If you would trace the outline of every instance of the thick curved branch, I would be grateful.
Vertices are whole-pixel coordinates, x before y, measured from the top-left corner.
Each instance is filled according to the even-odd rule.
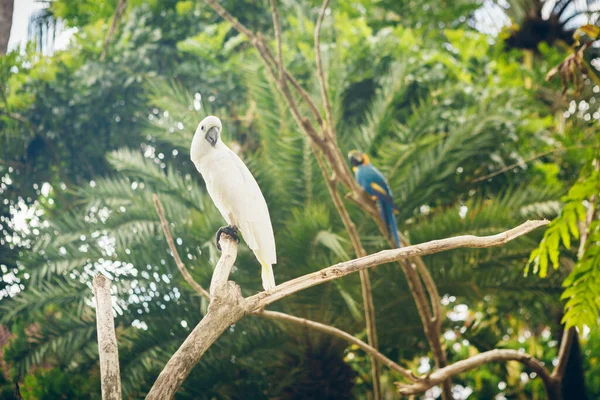
[[[560,381],[561,381],[564,376],[568,362],[569,355],[572,347],[573,342],[575,338],[576,331],[574,327],[568,328],[570,329],[564,331],[559,350],[558,358],[558,362],[552,374],[553,377]]]
[[[204,354],[229,326],[243,317],[246,310],[239,286],[232,282],[226,282],[221,286],[211,287],[211,291],[215,294],[211,299],[207,313],[169,360],[160,374],[146,397],[147,400],[159,400],[172,399],[176,392]],[[223,277],[230,271],[237,254],[237,242],[227,235],[223,234],[220,241],[222,254],[213,274]]]
[[[502,361],[517,361],[530,368],[539,375],[547,388],[553,385],[553,379],[542,363],[527,353],[523,353],[515,350],[500,349],[493,350],[478,354],[467,359],[459,361],[441,369],[435,371],[425,378],[416,383],[406,385],[398,383],[399,393],[405,395],[412,395],[421,393],[434,386],[439,384],[455,375],[477,368],[486,363]]]
[[[530,232],[541,226],[547,225],[550,221],[545,220],[530,220],[514,228],[496,235],[482,237],[470,235],[466,235],[432,241],[392,250],[386,250],[367,256],[337,264],[313,273],[308,274],[286,282],[279,285],[273,289],[259,293],[247,298],[246,301],[249,311],[255,311],[299,291],[339,278],[364,269],[387,263],[408,259],[412,257],[427,255],[459,248],[485,248],[499,246]]]

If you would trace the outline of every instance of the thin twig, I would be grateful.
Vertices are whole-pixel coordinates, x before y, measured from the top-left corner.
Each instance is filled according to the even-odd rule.
[[[545,156],[559,152],[578,149],[589,148],[589,146],[578,145],[580,146],[574,146],[562,148],[555,149],[537,154],[527,159],[502,168],[486,175],[473,179],[470,183],[476,183],[496,176],[515,168]]]
[[[429,271],[420,257],[415,257],[411,259],[399,262],[407,278],[407,281],[411,289],[424,330],[425,335],[432,350],[434,360],[437,367],[442,368],[447,365],[447,357],[441,342],[441,327],[442,317],[440,296],[434,281]],[[450,379],[442,382],[442,400],[448,400],[452,399],[452,387]],[[403,246],[409,246],[411,242],[400,232],[398,232]],[[425,294],[424,287],[429,295],[429,299],[431,306],[431,312],[427,304],[427,299]],[[394,247],[394,243],[388,235],[388,239],[390,246]],[[416,270],[411,266],[416,265]]]
[[[420,257],[415,257],[408,260],[402,260],[398,262],[405,275],[419,315],[422,323],[425,336],[432,350],[433,358],[437,367],[442,368],[447,365],[447,358],[441,342],[441,324],[442,320],[441,303],[438,290],[429,271]],[[387,240],[391,248],[395,248],[395,243],[387,233],[387,229],[378,215],[376,221],[381,232]],[[452,399],[451,381],[447,380],[442,383],[442,400]],[[403,247],[410,246],[408,239],[400,232],[398,232]],[[429,296],[429,302],[427,299],[426,291]],[[430,302],[431,308],[428,305]]]
[[[292,85],[297,92],[299,94],[309,107],[319,126],[323,127],[323,120],[314,102],[310,97],[308,93],[300,84],[292,74],[283,67],[284,73],[287,79]],[[275,59],[273,55],[267,46],[265,46],[266,54],[271,63],[276,63]]]
[[[320,40],[321,27],[328,6],[329,0],[324,0],[316,24],[314,34],[314,40],[315,56],[317,71],[317,75],[320,85],[322,102],[326,112],[327,132],[333,140],[336,136],[335,129],[332,113],[331,105],[329,101],[327,89],[327,82],[324,74],[321,57]]]
[[[438,368],[444,368],[447,364],[446,355],[441,343],[441,329],[440,331],[441,316],[437,318],[433,317],[430,310],[423,282],[419,276],[419,271],[413,267],[418,265],[412,262],[419,259],[418,256],[407,260],[400,260],[399,263],[406,277],[408,285],[413,296],[418,313],[421,320],[426,338],[432,351],[434,361]],[[442,383],[442,400],[448,400],[452,399],[451,382],[447,380]],[[434,301],[431,295],[432,304]]]
[[[113,35],[116,28],[118,22],[126,7],[126,0],[119,0],[115,10],[110,28],[105,38],[100,58],[100,62],[104,60],[106,55],[109,43]]]
[[[309,120],[301,115],[295,100],[287,88],[282,86],[272,65],[273,57],[269,57],[266,45],[263,40],[248,29],[219,4],[216,0],[207,0],[207,3],[222,17],[228,21],[240,32],[245,35],[256,49],[263,60],[269,74],[276,83],[278,88],[289,106],[293,117],[299,126],[323,152],[329,163],[338,176],[340,182],[352,190],[353,194],[353,200],[360,204],[366,209],[373,208],[373,205],[367,202],[365,195],[350,173],[337,146],[321,139]],[[371,215],[375,215],[373,210],[369,210]]]
[[[277,50],[277,63],[279,75],[279,80],[282,85],[286,85],[286,81],[284,73],[284,69],[282,49],[281,30],[279,20],[279,16],[275,0],[270,0],[272,11],[272,16],[274,28]]]
[[[314,141],[320,142],[318,135],[309,121],[302,116],[295,100],[287,88],[278,77],[272,64],[271,60],[267,54],[267,46],[261,38],[248,29],[219,4],[216,0],[207,0],[207,2],[220,16],[228,21],[240,32],[246,36],[262,58],[269,74],[276,83],[278,88],[289,106],[293,117],[300,128]]]
[[[205,298],[210,299],[209,293],[198,284],[187,270],[179,255],[172,237],[167,221],[165,217],[163,208],[157,195],[154,193],[153,198],[154,204],[160,219],[162,228],[173,257],[180,272],[188,284],[197,292]]]

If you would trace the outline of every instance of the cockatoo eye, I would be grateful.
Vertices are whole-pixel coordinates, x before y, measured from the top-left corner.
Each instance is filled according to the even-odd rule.
[[[201,126],[201,131],[204,131],[205,127],[203,126]]]

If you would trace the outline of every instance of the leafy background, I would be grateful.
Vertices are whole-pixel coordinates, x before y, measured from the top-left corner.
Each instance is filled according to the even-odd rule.
[[[47,54],[38,35],[26,48],[0,57],[0,137],[1,321],[11,338],[2,348],[1,398],[12,398],[16,381],[25,399],[100,398],[91,276],[101,272],[112,279],[124,394],[128,398],[143,397],[167,360],[206,311],[207,305],[181,278],[167,248],[152,201],[153,192],[161,199],[179,250],[194,278],[206,287],[218,256],[213,235],[223,222],[189,159],[189,143],[199,120],[212,113],[224,121],[224,138],[254,172],[269,204],[278,246],[278,283],[349,258],[352,248],[329,198],[306,137],[302,135],[249,43],[201,1],[130,1],[102,61],[100,55],[117,1],[100,2],[49,0],[46,18],[78,29],[66,49]],[[494,234],[530,218],[557,218],[546,232],[535,232],[500,249],[457,250],[424,258],[439,287],[446,313],[443,343],[451,361],[494,348],[524,349],[551,366],[562,334],[563,302],[598,289],[597,239],[592,240],[588,257],[576,269],[578,240],[574,231],[559,243],[549,237],[572,207],[580,220],[582,203],[599,185],[591,163],[598,154],[599,87],[589,78],[579,96],[561,97],[560,82],[544,82],[545,73],[565,58],[575,25],[597,21],[592,2],[583,8],[576,1],[454,2],[337,0],[323,25],[322,47],[341,150],[363,149],[389,180],[399,207],[399,227],[415,243],[462,234]],[[369,359],[351,345],[320,333],[248,317],[230,328],[213,346],[185,382],[177,398],[365,398],[370,389]],[[423,374],[432,367],[427,344],[403,274],[395,265],[384,265],[372,273],[381,350],[385,355]],[[365,339],[359,277],[351,276],[304,291],[274,305],[273,309],[334,325]],[[313,31],[319,3],[290,1],[281,2],[284,61],[316,100],[319,96],[314,67]],[[456,398],[544,398],[542,384],[518,364],[488,365],[454,379]],[[571,320],[580,327],[581,348],[574,348],[564,386],[592,399],[599,395],[597,305],[585,305],[585,318]],[[223,5],[250,28],[270,34],[271,18],[266,1],[222,1]],[[232,277],[247,295],[260,290],[258,264],[243,244]],[[387,247],[376,227],[351,205],[349,210],[370,253]],[[385,398],[394,398],[396,374],[384,369]],[[539,37],[540,26],[559,28],[564,35]],[[550,240],[547,259],[527,266]],[[436,387],[423,396],[436,398]],[[503,167],[504,173],[484,178]]]

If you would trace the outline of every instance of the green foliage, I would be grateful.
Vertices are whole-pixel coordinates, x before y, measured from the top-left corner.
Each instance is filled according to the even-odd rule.
[[[597,168],[591,166],[583,171],[579,179],[570,189],[567,195],[562,199],[565,204],[559,216],[552,221],[546,230],[538,248],[532,251],[525,271],[528,272],[532,264],[534,273],[539,273],[540,277],[546,277],[550,261],[554,269],[558,268],[561,255],[560,247],[561,241],[566,251],[570,251],[572,239],[579,240],[581,229],[585,230],[586,240],[580,247],[578,258],[569,275],[563,282],[564,291],[560,300],[566,300],[565,309],[565,314],[562,320],[567,328],[577,326],[581,331],[584,325],[591,326],[596,325],[600,307],[598,284],[600,280],[600,252],[597,244],[600,237],[598,231],[599,223],[594,218],[598,205],[597,195],[600,191],[600,175]]]
[[[600,223],[595,221],[589,226],[588,239],[589,243],[583,255],[573,268],[573,270],[563,283],[565,290],[560,299],[567,300],[565,304],[565,314],[562,321],[566,327],[577,326],[582,332],[584,324],[591,328],[597,325],[600,308],[600,246],[597,245],[600,240]]]
[[[116,2],[53,1],[51,11],[79,29],[67,50],[45,57],[34,51],[0,57],[0,84],[5,99],[0,105],[0,171],[2,176],[3,218],[27,202],[35,214],[24,232],[7,225],[11,253],[2,253],[0,261],[15,278],[6,278],[0,287],[2,321],[17,337],[3,350],[14,377],[25,377],[23,388],[31,397],[55,397],[60,389],[74,398],[98,396],[96,341],[90,277],[100,272],[112,278],[124,394],[129,398],[142,398],[167,360],[206,312],[207,304],[182,280],[165,242],[151,196],[159,195],[180,253],[194,279],[207,288],[218,255],[213,234],[223,223],[189,157],[190,139],[200,119],[209,114],[219,115],[224,123],[223,138],[254,172],[269,205],[278,247],[277,283],[353,257],[352,246],[334,209],[309,145],[250,44],[200,1],[129,2],[103,62],[98,60]],[[388,177],[400,209],[398,226],[415,243],[463,234],[492,235],[530,218],[557,217],[543,237],[537,232],[501,248],[452,251],[425,259],[452,316],[454,305],[469,308],[468,320],[447,319],[444,326],[458,337],[445,343],[452,360],[496,347],[521,348],[520,333],[530,332],[527,349],[549,364],[556,353],[550,337],[540,338],[538,326],[556,328],[552,315],[561,309],[558,296],[574,257],[572,248],[584,210],[581,200],[590,198],[590,178],[586,171],[560,204],[560,197],[594,152],[595,121],[573,112],[563,118],[564,105],[549,105],[541,87],[546,65],[564,56],[554,48],[541,48],[545,58],[533,72],[522,64],[519,53],[506,53],[486,36],[469,28],[467,15],[480,4],[469,0],[447,3],[336,1],[323,23],[322,51],[341,149],[361,148]],[[177,395],[181,398],[366,398],[370,380],[368,358],[350,345],[296,326],[248,317],[229,329],[207,353]],[[380,347],[390,359],[416,368],[428,348],[408,285],[397,265],[385,265],[372,272]],[[365,339],[360,283],[355,275],[296,294],[272,306],[276,309],[331,324]],[[282,2],[283,61],[319,105],[321,92],[314,73],[314,3]],[[493,365],[456,379],[477,391],[479,398],[495,397],[500,381],[509,382],[509,394],[528,396],[541,393],[541,387],[519,381],[520,367]],[[596,234],[590,230],[588,250],[567,281],[571,305],[578,305],[597,278],[590,247]],[[252,253],[242,242],[232,276],[246,296],[260,290],[259,267]],[[271,16],[266,3],[222,1],[244,23],[270,37]],[[388,247],[374,224],[352,205],[348,206],[369,254]],[[523,265],[541,238],[546,261],[543,281],[540,255],[536,273],[523,278]],[[384,369],[384,389],[393,394],[395,375]],[[517,163],[495,177],[478,179]],[[66,377],[73,377],[71,388],[62,388]],[[562,267],[549,270],[550,261]]]
[[[21,391],[24,400],[52,399],[65,398],[80,398],[84,397],[92,399],[101,399],[99,395],[95,395],[89,396],[95,386],[99,385],[99,381],[98,377],[91,378],[77,375],[73,376],[58,368],[54,368],[49,370],[39,370],[32,374],[25,377]]]
[[[579,224],[585,221],[586,217],[586,207],[584,203],[590,201],[599,192],[600,186],[600,175],[597,170],[593,170],[584,174],[578,180],[570,189],[567,195],[562,199],[564,206],[559,216],[552,221],[545,231],[544,237],[538,248],[532,251],[529,262],[525,271],[527,273],[531,265],[533,265],[533,273],[539,273],[542,278],[547,275],[549,259],[552,264],[553,268],[557,269],[559,265],[560,247],[561,242],[567,251],[571,249],[571,238],[578,240],[580,235],[580,229]],[[588,203],[588,207],[595,207],[595,204]]]

